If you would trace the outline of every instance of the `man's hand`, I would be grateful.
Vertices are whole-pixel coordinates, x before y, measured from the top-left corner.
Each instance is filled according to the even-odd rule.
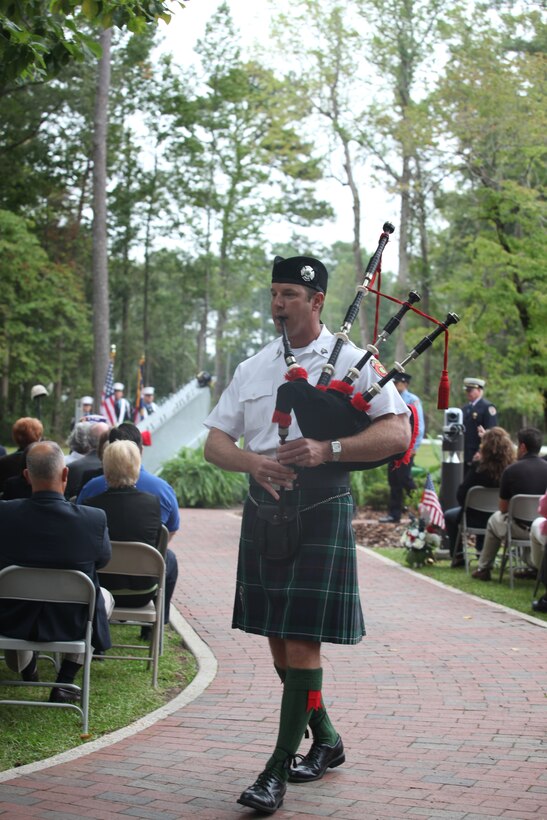
[[[284,466],[280,462],[265,456],[259,455],[255,455],[251,474],[255,481],[259,484],[278,501],[280,496],[272,484],[290,490],[293,488],[293,482],[297,477],[296,472],[288,466]]]
[[[287,442],[277,448],[277,458],[282,465],[292,465],[295,467],[316,467],[328,460],[331,460],[331,452],[330,441],[319,441],[308,438],[298,438]]]

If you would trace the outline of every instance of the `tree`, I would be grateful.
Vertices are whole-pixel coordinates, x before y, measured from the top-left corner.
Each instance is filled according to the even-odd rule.
[[[93,269],[93,332],[94,336],[93,379],[95,407],[99,406],[110,349],[108,262],[107,239],[107,204],[106,200],[107,166],[108,98],[110,80],[110,49],[112,30],[107,28],[100,36],[102,55],[99,62],[95,105],[93,139]]]
[[[517,16],[503,15],[495,28],[478,16],[458,29],[459,43],[454,43],[444,82],[440,84],[435,102],[454,150],[451,171],[456,174],[456,185],[438,201],[448,226],[439,236],[436,252],[438,275],[444,277],[446,294],[456,294],[465,318],[455,335],[455,347],[461,357],[461,366],[471,365],[489,380],[491,393],[501,409],[521,422],[546,416],[547,374],[544,323],[547,312],[546,285],[546,256],[542,239],[545,211],[543,191],[545,184],[544,147],[545,122],[543,56],[535,48],[512,50],[516,32],[533,43],[542,27],[537,15]]]
[[[159,19],[169,22],[172,16],[167,3],[161,0],[103,0],[99,3],[95,0],[27,0],[23,3],[12,0],[0,0],[0,91],[15,83],[34,82],[51,78],[73,60],[82,61],[91,56],[100,57],[100,49],[95,36],[88,33],[82,28],[82,22],[106,29],[113,27],[126,28],[133,33],[143,33],[149,24],[156,24]],[[175,0],[176,5],[184,9],[185,3]]]
[[[30,388],[35,382],[52,383],[54,391],[53,411],[49,417],[50,433],[57,434],[62,430],[61,403],[65,384],[77,385],[80,359],[89,355],[91,341],[88,331],[88,309],[85,303],[83,286],[80,278],[67,266],[51,263],[28,224],[22,217],[0,210],[0,279],[2,283],[2,299],[0,303],[0,361],[1,365],[0,416],[5,419],[33,413],[28,404]]]
[[[310,142],[303,139],[295,125],[302,109],[288,85],[256,61],[243,62],[228,6],[224,2],[207,26],[206,35],[196,48],[204,66],[203,84],[195,97],[189,88],[182,90],[178,102],[170,101],[169,106],[181,112],[180,131],[172,152],[179,162],[176,180],[185,197],[184,207],[194,211],[192,226],[202,260],[214,261],[208,275],[210,288],[206,303],[215,311],[215,391],[220,394],[229,377],[231,352],[240,335],[233,326],[234,319],[252,329],[253,319],[250,314],[251,294],[259,280],[256,273],[264,270],[263,254],[259,248],[265,222],[281,214],[295,223],[306,224],[325,213],[327,207],[315,198],[311,184],[320,177],[319,164],[313,157]]]
[[[369,88],[370,79],[360,69],[355,57],[363,50],[363,40],[355,25],[354,10],[335,0],[302,0],[289,15],[279,15],[274,27],[279,44],[286,48],[286,40],[290,38],[294,55],[300,55],[298,69],[291,67],[289,71],[290,80],[308,102],[313,115],[308,120],[311,128],[315,128],[318,117],[327,123],[327,147],[321,147],[329,157],[329,172],[350,190],[353,216],[353,240],[352,247],[355,285],[361,285],[364,279],[365,267],[361,238],[363,221],[362,187],[359,172],[364,161],[356,137],[358,133],[357,123],[364,100],[364,91]],[[365,311],[359,311],[361,344],[367,344],[370,340]],[[340,163],[332,159],[341,156]]]

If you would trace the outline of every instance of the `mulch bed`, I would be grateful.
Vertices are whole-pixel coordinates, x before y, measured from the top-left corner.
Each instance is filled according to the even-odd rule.
[[[357,510],[353,523],[357,543],[363,546],[370,547],[398,547],[401,536],[408,526],[410,521],[408,515],[403,515],[400,522],[396,524],[388,523],[380,524],[378,519],[385,516],[387,512],[370,509],[372,508],[364,507]]]

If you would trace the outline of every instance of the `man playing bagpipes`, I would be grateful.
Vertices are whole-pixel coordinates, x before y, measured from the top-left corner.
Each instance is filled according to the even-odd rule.
[[[332,724],[322,698],[321,643],[355,644],[361,641],[365,631],[359,595],[348,466],[361,462],[384,462],[406,451],[410,443],[409,410],[390,382],[366,404],[367,427],[350,435],[324,434],[321,439],[303,435],[296,419],[282,435],[271,420],[276,406],[278,388],[284,383],[286,368],[282,340],[276,339],[238,367],[230,384],[205,422],[209,430],[204,457],[222,469],[249,473],[250,486],[243,513],[232,627],[268,637],[275,668],[283,684],[279,730],[276,746],[256,782],[241,794],[238,803],[271,814],[282,804],[288,782],[303,783],[321,778],[328,768],[339,766],[346,759],[341,737]],[[284,329],[298,363],[311,386],[316,384],[337,339],[322,323],[320,317],[327,290],[328,273],[322,262],[310,257],[276,258],[272,272],[271,309],[276,331]],[[371,357],[355,380],[356,389],[364,393],[386,372],[375,357]],[[344,373],[365,353],[347,341],[340,352],[338,365]],[[297,764],[295,756],[308,725],[314,738],[309,752]],[[236,444],[243,437],[243,448]]]

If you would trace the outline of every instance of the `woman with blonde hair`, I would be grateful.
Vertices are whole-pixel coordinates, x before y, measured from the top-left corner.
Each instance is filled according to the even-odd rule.
[[[506,467],[516,460],[516,450],[507,432],[502,427],[496,426],[485,431],[482,435],[478,456],[472,463],[457,491],[457,499],[459,506],[445,511],[445,521],[453,567],[463,565],[464,560],[457,542],[463,507],[468,490],[474,486],[480,486],[492,488],[499,488],[501,476]],[[470,510],[468,516],[468,522],[471,527],[485,527],[491,513]],[[483,537],[478,535],[476,547],[479,552],[482,548]]]

